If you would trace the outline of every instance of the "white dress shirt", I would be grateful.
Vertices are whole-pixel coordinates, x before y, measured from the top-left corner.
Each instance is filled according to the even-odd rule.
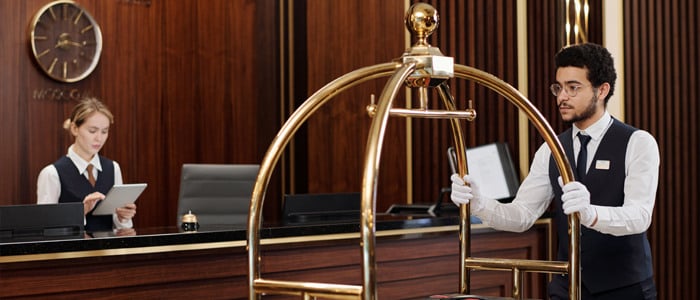
[[[61,192],[61,186],[58,172],[54,165],[50,164],[42,169],[38,176],[37,187],[37,204],[53,204],[58,203]],[[73,145],[70,145],[67,155],[80,172],[86,178],[88,178],[87,167],[89,164],[93,164],[93,176],[97,181],[98,171],[102,171],[102,167],[100,163],[99,155],[97,153],[89,163],[81,158],[73,149]],[[120,222],[118,217],[115,212],[113,215],[113,223],[117,229],[134,227],[131,219],[126,222]],[[123,184],[122,172],[118,163],[114,160],[114,184]]]
[[[601,206],[593,205],[598,215],[597,223],[589,228],[600,232],[617,236],[635,234],[646,231],[650,225],[655,201],[658,182],[660,159],[658,146],[656,141],[651,134],[643,130],[636,130],[630,138],[625,157],[625,166],[624,201],[622,206],[618,207]],[[484,200],[484,209],[474,213],[486,224],[496,229],[520,232],[527,230],[548,208],[554,195],[549,176],[549,166],[551,151],[545,142],[537,151],[534,157],[529,174],[522,183],[514,200],[510,203],[504,204],[494,200]],[[592,137],[587,147],[588,151],[587,166],[590,166],[593,159],[603,137],[612,123],[612,119],[607,110],[602,118],[584,131]],[[576,157],[580,148],[580,143],[576,135],[580,130],[574,125],[572,130],[574,157]]]

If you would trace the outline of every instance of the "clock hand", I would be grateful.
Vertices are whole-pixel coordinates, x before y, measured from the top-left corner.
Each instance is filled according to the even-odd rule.
[[[61,48],[65,49],[69,47],[67,46],[83,47],[84,45],[85,44],[81,43],[69,40],[70,39],[60,39],[55,46],[55,48]]]
[[[66,46],[66,40],[61,39],[56,43],[55,48],[65,48]]]
[[[84,45],[83,43],[75,42],[70,40],[66,40],[66,44],[67,43],[74,46],[79,47],[83,47]]]
[[[70,35],[67,33],[63,33],[59,35],[57,43],[54,48],[61,48],[65,49],[69,46],[79,47],[83,47],[84,43],[75,42],[70,39]]]

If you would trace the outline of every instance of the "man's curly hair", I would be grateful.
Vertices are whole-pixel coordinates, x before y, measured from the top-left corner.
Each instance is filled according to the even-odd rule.
[[[615,82],[617,77],[613,59],[611,53],[605,48],[597,44],[591,43],[585,43],[583,44],[576,44],[562,48],[555,56],[555,60],[556,68],[573,66],[587,69],[587,78],[592,84],[596,88],[606,82],[610,84],[610,90],[605,100],[606,104],[614,92],[615,86]]]

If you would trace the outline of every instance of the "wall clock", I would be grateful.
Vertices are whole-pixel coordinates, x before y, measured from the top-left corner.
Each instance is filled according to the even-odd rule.
[[[58,81],[70,83],[80,81],[89,75],[98,64],[102,48],[102,37],[99,25],[87,11],[75,2],[70,0],[61,0],[51,2],[38,10],[31,23],[29,31],[32,54],[39,68],[49,77]]]

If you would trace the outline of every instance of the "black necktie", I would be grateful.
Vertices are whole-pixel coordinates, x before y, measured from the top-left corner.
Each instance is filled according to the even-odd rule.
[[[578,179],[581,180],[585,177],[586,173],[587,151],[587,145],[591,138],[590,136],[582,134],[580,131],[577,135],[579,139],[581,145],[576,164],[577,170]]]

